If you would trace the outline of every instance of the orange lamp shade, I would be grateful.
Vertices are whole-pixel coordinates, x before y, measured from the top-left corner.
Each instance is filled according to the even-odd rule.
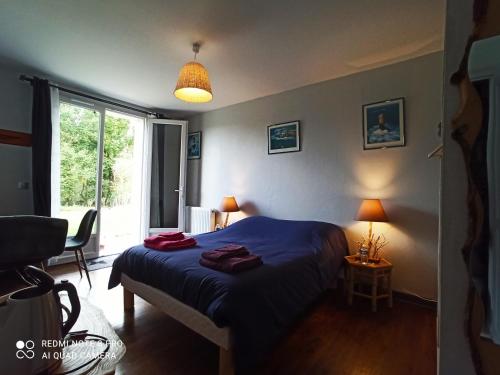
[[[380,200],[378,199],[364,199],[362,202],[357,214],[356,220],[360,221],[377,222],[387,222],[388,219]]]
[[[221,204],[220,209],[221,212],[236,212],[240,210],[240,209],[236,201],[234,196],[228,196],[224,197]]]

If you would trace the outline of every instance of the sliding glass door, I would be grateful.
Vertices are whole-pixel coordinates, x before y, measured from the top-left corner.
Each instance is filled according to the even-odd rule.
[[[53,216],[65,218],[69,223],[68,235],[75,235],[81,220],[88,209],[96,208],[98,213],[91,240],[84,250],[89,258],[101,255],[115,254],[141,242],[145,235],[160,230],[183,230],[184,224],[185,144],[188,124],[184,121],[147,119],[137,114],[127,113],[95,103],[88,103],[65,96],[60,103],[60,125],[54,127],[55,136],[53,146],[57,152],[53,166]]]
[[[99,255],[116,254],[140,242],[141,232],[140,228],[141,204],[143,153],[143,135],[145,123],[144,118],[106,109],[105,114],[103,142],[100,204]]]
[[[97,197],[97,180],[99,160],[99,154],[98,150],[101,114],[91,106],[64,102],[60,102],[60,124],[59,129],[54,129],[59,139],[58,144],[53,146],[59,149],[55,156],[60,156],[55,164],[57,168],[51,172],[57,175],[59,183],[53,186],[52,199],[57,202],[53,206],[53,215],[69,220],[68,235],[76,235],[81,220],[88,208],[96,207]]]

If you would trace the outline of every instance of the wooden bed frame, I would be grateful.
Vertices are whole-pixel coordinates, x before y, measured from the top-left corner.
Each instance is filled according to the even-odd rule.
[[[133,280],[122,272],[121,283],[123,287],[124,307],[125,310],[131,310],[134,306],[134,294],[136,294],[165,313],[215,344],[219,347],[219,375],[234,375],[234,367],[231,340],[231,333],[229,327],[219,328],[206,316],[189,306],[179,301],[168,294],[155,288],[140,282]]]

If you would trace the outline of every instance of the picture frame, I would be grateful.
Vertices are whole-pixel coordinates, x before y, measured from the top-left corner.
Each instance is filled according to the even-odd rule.
[[[268,149],[268,154],[274,154],[300,151],[301,144],[300,143],[300,121],[290,121],[292,122],[287,122],[270,125],[267,127]]]
[[[187,159],[189,160],[196,159],[200,159],[201,157],[201,131],[197,131],[199,132],[193,132],[188,134],[187,151]]]
[[[405,124],[404,97],[362,105],[363,121],[363,149],[367,150],[394,147],[401,147],[405,146]]]

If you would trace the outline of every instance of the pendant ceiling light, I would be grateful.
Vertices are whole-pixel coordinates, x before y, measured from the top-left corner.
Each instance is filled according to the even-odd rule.
[[[208,72],[204,66],[196,61],[196,55],[198,54],[200,47],[200,43],[193,43],[194,60],[187,63],[181,68],[174,94],[178,99],[188,102],[197,103],[202,103],[211,101],[213,97],[209,79]]]

